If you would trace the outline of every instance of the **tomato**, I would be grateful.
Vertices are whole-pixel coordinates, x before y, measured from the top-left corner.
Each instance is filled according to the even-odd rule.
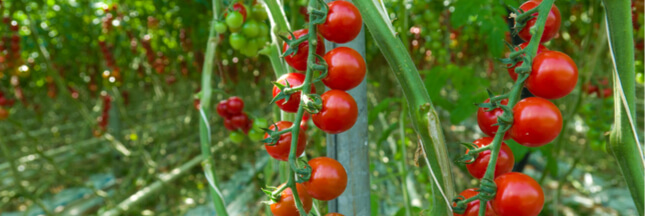
[[[243,16],[240,12],[235,11],[233,12],[232,12],[226,16],[225,21],[229,28],[231,32],[237,32],[242,25],[244,21],[244,17]]]
[[[362,16],[358,10],[351,2],[341,0],[337,1],[328,2],[329,9],[328,14],[324,23],[319,25],[318,28],[321,34],[327,40],[337,43],[346,43],[353,40],[360,33],[362,26]]]
[[[589,95],[592,95],[599,91],[599,87],[592,84],[590,82],[585,84],[584,84],[582,88],[584,92],[585,92]]]
[[[532,69],[531,73],[526,82],[526,86],[529,91],[536,96],[548,99],[557,99],[565,96],[571,92],[576,86],[578,78],[578,70],[576,65],[571,58],[562,52],[552,51],[545,51],[536,56],[533,60]]]
[[[238,2],[233,5],[233,11],[239,12],[243,17],[243,21],[246,21],[247,15],[247,10],[243,3]]]
[[[347,173],[343,166],[337,161],[328,157],[319,157],[310,160],[308,163],[312,169],[310,180],[304,183],[307,188],[307,192],[314,198],[319,200],[328,201],[336,198],[343,193],[347,185]]]
[[[248,136],[251,141],[257,142],[262,140],[264,136],[264,133],[262,131],[254,130],[256,129],[252,129],[248,132]]]
[[[292,67],[297,70],[301,71],[305,71],[307,68],[307,60],[309,48],[308,40],[299,44],[298,49],[296,54],[291,54],[284,57],[287,63]],[[325,47],[322,38],[319,36],[317,36],[316,54],[323,56],[325,53]],[[296,38],[300,38],[308,34],[308,29],[302,29],[292,32]],[[283,54],[289,47],[286,42],[283,45]],[[291,34],[287,38],[292,39]]]
[[[550,40],[555,37],[559,30],[561,23],[561,17],[559,9],[553,4],[546,21],[544,31],[540,42],[543,43]],[[529,29],[534,26],[537,20],[537,16],[527,21],[523,29],[521,29],[518,35],[521,38],[525,41],[530,41],[532,35],[530,33]],[[527,11],[536,7],[543,1],[541,0],[531,0],[524,3],[520,6],[520,9]],[[537,11],[536,13],[532,15],[538,15]]]
[[[500,151],[496,163],[494,176],[496,177],[509,172],[512,170],[514,163],[514,156],[511,150],[508,145],[502,142]],[[478,154],[475,160],[471,163],[466,165],[469,172],[473,177],[480,179],[484,177],[486,171],[489,164],[490,159],[491,155],[491,150],[487,150]],[[490,137],[485,137],[474,141],[473,143],[479,147],[487,146],[491,144],[494,138]],[[468,153],[468,150],[465,152]]]
[[[530,177],[524,174],[515,172],[511,172],[500,176],[494,180],[497,186],[497,192],[495,197],[491,202],[494,211],[500,216],[516,216],[520,215],[525,216],[537,216],[542,210],[544,203],[544,194],[542,189],[536,181]]]
[[[599,92],[599,96],[602,98],[607,98],[612,96],[613,92],[613,90],[609,88],[606,88],[602,90],[602,95],[601,97]]]
[[[4,120],[8,118],[9,114],[9,112],[5,109],[0,107],[0,120]]]
[[[514,81],[516,80],[518,75],[515,72],[515,68],[519,66],[524,62],[522,61],[516,63],[515,66],[508,68],[507,70],[509,74]],[[518,51],[527,47],[529,43],[530,42],[525,42],[514,48],[516,52],[517,51]],[[539,54],[543,52],[544,51],[548,51],[548,49],[541,44],[539,44],[538,47],[537,54]]]
[[[244,139],[244,134],[238,131],[234,131],[230,133],[229,134],[229,139],[234,143],[241,143]]]
[[[236,96],[232,96],[234,97],[230,97],[227,101],[227,112],[232,115],[235,115],[241,113],[243,109],[244,105],[244,103],[242,99]]]
[[[268,14],[263,4],[254,4],[252,10],[252,14],[255,19],[259,21],[263,21],[267,19],[268,18]]]
[[[357,105],[353,97],[344,91],[336,90],[331,90],[321,94],[322,102],[322,108],[320,112],[312,115],[312,120],[317,127],[327,133],[336,134],[346,131],[354,125],[357,119],[358,113]]]
[[[537,147],[542,146],[550,142],[557,137],[561,130],[563,122],[561,114],[558,108],[552,103],[546,99],[535,97],[531,97],[520,100],[513,108],[513,115],[514,121],[512,126],[508,132],[512,139],[522,145],[530,147]]]
[[[279,201],[270,205],[271,212],[276,216],[300,216],[294,200],[293,195],[291,188],[286,188],[280,195]],[[296,183],[296,188],[299,198],[303,205],[303,208],[308,214],[312,207],[312,198],[306,193],[307,187],[299,183]]]
[[[222,34],[226,33],[227,29],[227,27],[226,23],[222,22],[216,22],[215,25],[215,30],[218,34]]]
[[[282,110],[286,112],[290,112],[293,113],[297,112],[301,99],[301,92],[292,93],[285,103],[285,99],[283,99],[276,101],[276,105]],[[299,86],[303,84],[305,79],[305,75],[300,73],[289,73],[280,77],[277,82],[284,85],[288,82],[291,87],[295,87]],[[281,91],[277,86],[273,86],[273,97],[277,96]],[[316,89],[315,89],[314,85],[311,85],[311,93],[315,93]]]
[[[241,113],[230,117],[231,121],[231,124],[237,129],[242,129],[246,127],[248,125],[249,121],[247,114],[243,113]]]
[[[229,42],[232,48],[236,50],[239,50],[245,46],[247,42],[246,38],[241,34],[239,33],[231,33],[229,37]]]
[[[225,118],[229,116],[230,114],[228,112],[228,101],[226,100],[222,100],[224,101],[220,101],[217,105],[216,108],[218,115]]]
[[[477,113],[477,122],[482,132],[490,137],[494,137],[497,131],[499,126],[493,124],[497,124],[497,117],[503,114],[503,110],[501,108],[497,108],[489,111],[488,109],[483,108],[479,107]],[[504,99],[499,102],[503,105],[508,105],[508,99]],[[505,134],[503,139],[508,139],[509,137],[508,130]],[[491,99],[486,99],[483,103],[489,103]]]
[[[321,80],[328,87],[332,89],[345,90],[343,91],[349,90],[359,85],[364,79],[366,71],[366,66],[363,57],[356,51],[351,48],[345,47],[338,47],[325,54],[324,58],[328,66],[328,72],[326,77]]]
[[[265,37],[266,39],[267,37],[266,41],[268,41],[269,32],[269,28],[267,24],[263,23],[259,23],[258,26],[258,34],[259,38]]]
[[[329,213],[325,214],[325,216],[345,216],[343,214],[337,213]]]
[[[453,213],[453,216],[478,216],[480,202],[479,200],[475,200],[469,203],[468,203],[465,211],[464,214],[459,214]],[[464,197],[464,200],[475,196],[479,193],[476,188],[471,188],[465,190],[458,194]],[[494,216],[496,215],[494,211],[490,202],[491,201],[487,202],[485,216]]]
[[[242,32],[245,36],[249,38],[256,37],[259,33],[259,25],[256,21],[252,20],[249,21],[244,23],[244,24],[242,27]]]
[[[232,131],[237,130],[237,129],[234,125],[233,126],[232,119],[228,117],[224,119],[224,125],[226,129]]]
[[[306,112],[305,112],[302,118],[300,125],[301,129],[305,131],[308,129],[308,122],[310,118],[310,114]]]
[[[269,155],[278,160],[287,161],[289,156],[292,139],[292,134],[289,132],[284,134],[280,135],[279,140],[272,146],[265,144],[265,147]],[[299,156],[303,153],[306,146],[306,141],[307,137],[303,130],[300,130],[297,139],[298,139],[297,144],[296,152],[296,156]],[[278,131],[290,128],[293,124],[292,122],[284,121],[279,121],[269,127],[269,130],[275,130],[276,124]],[[264,139],[269,138],[269,134],[265,133]]]
[[[253,125],[252,125],[254,129],[260,130],[269,126],[267,120],[263,118],[257,118],[253,121]]]

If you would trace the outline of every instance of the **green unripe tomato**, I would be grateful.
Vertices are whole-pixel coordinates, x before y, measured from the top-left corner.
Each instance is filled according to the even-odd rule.
[[[260,22],[259,24],[258,22],[258,36],[261,37],[268,37],[269,35],[269,28],[267,24],[265,23]]]
[[[236,50],[238,50],[245,46],[247,44],[247,40],[246,39],[242,34],[238,33],[231,33],[229,37],[229,42],[232,48]]]
[[[257,55],[258,49],[257,43],[255,39],[252,39],[248,41],[245,47],[240,50],[241,53],[248,57],[252,57]]]
[[[259,141],[263,140],[264,136],[264,132],[255,130],[252,130],[248,132],[248,135],[250,140],[255,142],[259,142]]]
[[[243,15],[239,12],[237,11],[233,11],[226,16],[225,21],[228,26],[231,30],[232,32],[234,29],[238,29],[243,26],[242,25],[244,21]]]
[[[268,121],[266,119],[262,118],[257,118],[253,121],[252,125],[253,129],[255,129],[261,131],[262,131],[261,129],[270,127],[269,126]]]
[[[259,21],[263,21],[267,19],[268,18],[268,14],[263,4],[255,4],[252,9],[252,14],[255,19]]]
[[[226,33],[227,29],[227,27],[226,23],[222,22],[219,22],[219,21],[215,23],[215,30],[218,34],[222,34]]]
[[[644,74],[642,73],[637,73],[636,76],[636,81],[641,84],[643,84],[645,80],[644,78]]]
[[[247,38],[251,38],[256,37],[259,33],[259,26],[257,22],[253,20],[248,20],[242,27],[242,32]]]
[[[232,142],[236,143],[240,143],[244,140],[244,136],[245,136],[242,132],[236,131],[234,131],[229,134],[229,138]]]

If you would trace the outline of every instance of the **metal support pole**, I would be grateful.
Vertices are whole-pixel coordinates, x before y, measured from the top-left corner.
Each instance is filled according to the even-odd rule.
[[[338,198],[328,202],[329,212],[337,212],[346,215],[366,216],[371,215],[370,198],[370,182],[368,146],[367,103],[367,87],[366,82],[364,79],[361,84],[348,92],[356,101],[358,108],[358,116],[357,121],[351,129],[345,132],[333,135],[327,134],[327,156],[337,160],[343,165],[347,172],[348,176],[348,184],[343,194]],[[327,52],[337,47],[348,47],[352,48],[358,52],[365,58],[365,27],[363,27],[360,33],[353,41],[343,44],[338,44],[324,40]],[[330,3],[330,0],[325,1]]]

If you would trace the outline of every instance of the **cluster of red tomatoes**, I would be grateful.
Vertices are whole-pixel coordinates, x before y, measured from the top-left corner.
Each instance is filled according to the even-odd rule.
[[[322,103],[319,112],[310,114],[315,125],[326,133],[335,134],[349,130],[356,123],[358,112],[357,105],[353,97],[345,92],[359,85],[364,79],[366,72],[366,66],[363,57],[356,51],[347,47],[336,48],[326,53],[322,38],[337,43],[346,43],[356,38],[362,27],[362,18],[358,10],[352,3],[340,0],[328,3],[329,10],[325,22],[317,26],[319,33],[315,49],[315,53],[323,57],[327,66],[327,74],[321,81],[331,89],[320,96]],[[343,166],[336,160],[326,157],[320,157],[309,160],[308,164],[313,168],[310,179],[302,184],[296,185],[300,199],[303,203],[305,212],[309,212],[312,206],[312,198],[326,201],[334,199],[343,193],[347,184],[347,175]],[[303,128],[296,137],[289,132],[281,134],[275,143],[266,143],[265,147],[269,155],[278,160],[287,161],[291,146],[292,139],[297,139],[296,155],[302,155],[306,146],[306,134]],[[287,189],[282,192],[278,201],[271,204],[271,210],[274,215],[298,215],[291,190]],[[299,71],[305,71],[307,67],[307,59],[309,51],[309,42],[306,40],[298,45],[296,52],[285,56],[286,62],[293,68]],[[303,96],[300,90],[275,102],[280,109],[286,112],[294,113],[298,111]],[[296,88],[302,86],[307,76],[301,73],[289,73],[278,78],[277,83],[288,88]],[[269,127],[269,131],[282,131],[291,129],[294,123],[286,121],[279,121]],[[302,29],[293,32],[293,40],[303,37],[308,37],[309,29]],[[274,86],[273,91],[273,97],[279,96],[285,88]],[[311,84],[310,94],[315,94],[316,88]],[[289,49],[289,45],[284,42],[283,53]],[[270,134],[265,133],[265,140],[271,139]],[[342,214],[330,212],[329,216]]]
[[[2,41],[0,41],[0,78],[3,77],[5,72],[10,71],[14,75],[18,75],[18,67],[23,64],[22,57],[21,59],[20,52],[21,48],[20,44],[21,38],[18,34],[19,26],[17,21],[12,20],[8,17],[4,17],[3,22],[11,31],[11,36],[7,35],[3,35]]]
[[[94,131],[94,135],[98,137],[99,136],[103,134],[107,129],[108,122],[109,118],[109,112],[111,108],[112,97],[107,94],[103,94],[105,95],[102,95],[103,105],[102,113],[100,117],[98,119],[98,129]]]
[[[589,95],[593,95],[595,94],[600,98],[607,98],[612,97],[612,93],[613,93],[611,86],[607,78],[602,78],[604,79],[599,80],[596,84],[589,82],[583,85],[583,91]]]
[[[530,74],[524,86],[535,96],[522,99],[512,108],[513,114],[513,123],[502,139],[511,138],[521,145],[532,147],[537,147],[545,145],[554,140],[559,134],[562,128],[562,117],[558,108],[547,99],[557,99],[565,96],[573,90],[577,82],[578,76],[577,66],[570,57],[563,53],[549,50],[540,44],[536,55],[533,61]],[[510,148],[503,141],[495,167],[495,182],[497,186],[497,192],[495,198],[487,203],[486,215],[508,216],[512,215],[535,216],[541,212],[544,202],[544,194],[539,184],[533,178],[521,173],[511,172],[514,164],[514,157]],[[480,107],[477,113],[478,126],[488,136],[474,141],[475,146],[483,147],[491,144],[498,129],[497,119],[503,112],[502,108],[489,109]],[[491,157],[491,151],[487,150],[478,154],[476,158],[469,162],[466,166],[470,174],[476,178],[483,178]],[[556,35],[560,26],[560,14],[558,9],[554,4],[549,13],[540,43],[548,41]],[[532,18],[527,22],[525,27],[519,31],[519,36],[525,41],[529,41],[532,37],[528,30],[536,23],[536,18]],[[453,214],[456,215],[478,215],[480,204],[478,200],[468,203],[464,214]],[[540,4],[541,0],[532,0],[523,3],[520,7],[524,12],[536,7]],[[467,199],[474,196],[478,193],[475,188],[465,190],[459,194]],[[519,62],[515,65],[509,65],[508,72],[515,81],[519,75],[515,73],[515,68],[523,63]],[[524,49],[529,43],[525,42],[515,50]],[[504,105],[508,104],[508,99],[502,99],[499,104]],[[484,103],[489,103],[491,99],[487,99]]]
[[[248,114],[243,112],[244,104],[243,100],[236,95],[225,100],[220,101],[217,105],[216,108],[218,115],[224,118],[224,125],[227,130],[231,131],[228,138],[235,143],[241,143],[246,135],[253,141],[259,141],[263,139],[264,131],[263,133],[262,128],[267,128],[268,124],[267,120],[261,118],[253,119],[248,116]],[[199,103],[197,99],[195,103],[197,107]]]
[[[9,112],[6,108],[12,107],[14,103],[14,100],[10,99],[9,100],[1,90],[0,93],[0,120],[4,120],[8,118],[9,114]]]
[[[250,57],[257,55],[259,49],[263,48],[265,44],[269,41],[269,27],[266,21],[268,17],[268,13],[263,5],[259,3],[254,4],[250,11],[247,6],[240,2],[236,2],[232,7],[232,10],[226,13],[224,21],[219,21],[214,24],[216,32],[221,35],[227,32],[227,30],[231,32],[229,36],[229,43],[233,49],[238,51],[244,55]]]

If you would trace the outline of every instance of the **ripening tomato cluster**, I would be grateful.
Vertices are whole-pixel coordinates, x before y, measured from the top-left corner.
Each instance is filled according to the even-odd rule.
[[[561,131],[563,122],[560,110],[551,102],[546,99],[557,99],[566,96],[575,88],[578,78],[577,66],[570,57],[563,53],[556,51],[551,51],[539,43],[537,54],[533,60],[530,73],[525,83],[525,87],[535,96],[522,99],[512,108],[513,116],[513,122],[510,128],[504,135],[503,139],[512,139],[522,145],[529,147],[539,147],[547,144],[555,139]],[[502,142],[500,150],[495,166],[494,180],[497,186],[497,192],[494,199],[486,203],[486,215],[509,216],[513,215],[536,216],[541,212],[544,202],[544,194],[539,184],[533,178],[521,173],[511,172],[515,161],[513,153],[506,143]],[[498,129],[498,118],[504,111],[499,107],[492,109],[480,107],[477,113],[478,124],[483,133],[489,136],[477,140],[472,143],[480,148],[491,144]],[[480,179],[484,177],[491,157],[491,151],[487,150],[477,154],[466,166],[472,176]],[[557,7],[553,5],[548,16],[540,43],[548,41],[557,35],[560,25],[560,13]],[[532,36],[528,30],[535,25],[537,18],[535,17],[527,21],[526,25],[517,34],[526,41],[514,49],[518,51],[527,47]],[[479,200],[468,203],[464,214],[453,215],[478,215],[480,204]],[[519,7],[524,11],[531,10],[540,4],[542,0],[531,0],[524,3]],[[514,65],[508,65],[508,73],[514,81],[519,76],[514,70],[523,63],[519,62]],[[473,188],[462,191],[460,195],[466,198],[473,197],[479,192]],[[496,105],[508,105],[508,99],[503,99]],[[489,103],[491,99],[487,99],[484,103]]]
[[[0,40],[0,78],[4,76],[6,71],[12,72],[13,76],[18,74],[18,67],[23,64],[21,56],[21,46],[20,44],[21,38],[18,34],[19,26],[17,21],[12,20],[8,17],[3,17],[3,23],[7,25],[11,31],[11,36],[5,35],[3,37],[1,42]]]
[[[107,66],[109,68],[112,70],[111,72],[102,74],[104,78],[108,78],[113,77],[118,80],[122,79],[121,78],[120,70],[118,66],[116,64],[113,54],[109,48],[112,47],[105,42],[107,41],[100,41],[98,42],[102,53]]]
[[[107,94],[103,94],[102,97],[103,107],[101,116],[98,119],[98,124],[99,128],[98,129],[94,131],[94,135],[98,137],[99,136],[103,134],[107,129],[108,122],[109,118],[109,112],[111,108],[112,97]]]
[[[599,80],[596,84],[589,82],[583,85],[583,91],[589,95],[593,95],[595,94],[600,98],[608,98],[612,97],[613,91],[609,82],[607,78],[602,78],[604,79]]]
[[[265,22],[268,18],[268,14],[263,4],[256,3],[250,8],[239,1],[232,6],[231,10],[227,11],[223,21],[218,21],[214,24],[216,32],[221,35],[229,31],[232,33],[228,36],[229,43],[233,49],[238,51],[249,58],[257,55],[259,49],[263,48],[269,40],[269,25]]]
[[[248,133],[252,125],[252,122],[249,118],[247,114],[243,112],[244,104],[243,100],[237,96],[233,96],[225,100],[220,101],[217,105],[216,108],[218,115],[224,118],[224,125],[227,130],[234,131],[241,130],[245,133]]]

